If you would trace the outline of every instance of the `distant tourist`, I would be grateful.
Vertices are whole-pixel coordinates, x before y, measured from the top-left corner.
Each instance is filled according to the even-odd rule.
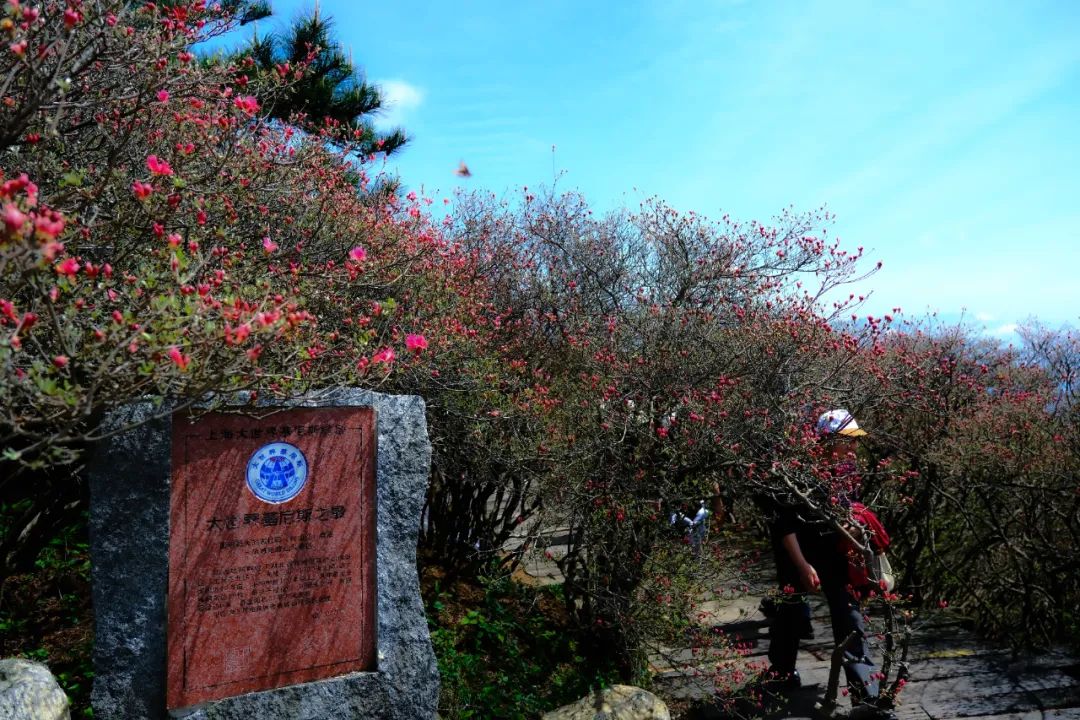
[[[706,507],[706,500],[701,500],[699,505],[692,515],[690,515],[691,508],[687,507],[672,512],[669,518],[669,525],[675,529],[690,545],[695,555],[700,551],[707,529],[710,512]]]

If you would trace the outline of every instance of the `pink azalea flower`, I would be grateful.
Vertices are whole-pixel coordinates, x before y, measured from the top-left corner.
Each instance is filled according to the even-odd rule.
[[[63,368],[67,366],[69,362],[69,357],[62,355],[58,355],[53,358],[53,363],[55,367],[59,368]]]
[[[27,215],[23,213],[13,204],[8,204],[4,206],[3,215],[3,221],[8,232],[13,233],[18,232],[25,223],[27,219]]]
[[[151,184],[138,181],[132,182],[132,190],[137,199],[142,200],[150,196],[153,192],[153,187]]]
[[[71,257],[68,257],[56,265],[55,269],[57,273],[64,276],[73,277],[78,273],[80,266],[76,259]]]
[[[51,212],[45,212],[37,216],[34,222],[36,231],[41,235],[48,239],[53,239],[63,231],[65,224],[63,217],[59,213]]]
[[[349,255],[350,259],[356,262],[363,262],[366,258],[366,251],[363,247],[357,246],[350,251]]]
[[[12,179],[4,182],[0,187],[0,196],[11,198],[16,194],[25,191],[27,205],[32,208],[37,204],[38,186],[30,181],[26,173],[22,173],[18,178]]]
[[[156,96],[158,101],[163,103],[168,101],[170,96],[169,92],[163,89],[158,92]]]
[[[372,362],[377,363],[383,363],[387,365],[392,364],[395,359],[395,354],[392,348],[387,347],[380,350],[372,356]]]
[[[246,113],[251,115],[258,111],[259,107],[257,99],[253,96],[242,96],[234,99],[234,106]]]
[[[405,340],[405,344],[407,349],[415,353],[418,353],[428,348],[428,342],[422,334],[408,334]]]
[[[265,252],[269,254],[275,252],[279,247],[269,236],[265,236],[262,241],[262,245]]]
[[[242,344],[250,334],[251,330],[250,325],[244,324],[232,329],[232,342],[236,344]],[[227,338],[229,331],[227,327]]]
[[[157,175],[168,176],[173,174],[173,170],[167,161],[159,159],[156,155],[149,155],[146,162],[148,168],[152,174]]]
[[[168,352],[168,356],[177,367],[182,371],[186,371],[191,359],[184,355],[177,346],[171,346]]]
[[[274,310],[276,311],[269,311],[257,313],[254,318],[255,322],[262,327],[269,327],[279,320],[281,315],[280,311]]]

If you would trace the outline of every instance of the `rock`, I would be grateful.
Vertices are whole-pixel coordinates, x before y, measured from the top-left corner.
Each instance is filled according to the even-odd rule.
[[[526,587],[538,588],[562,583],[561,580],[550,575],[535,575],[531,574],[524,568],[519,565],[512,573],[510,579],[514,582]]]
[[[585,697],[575,703],[561,707],[542,716],[544,720],[670,720],[670,713],[665,703],[652,693],[637,687],[622,685],[616,685],[602,691],[599,698],[594,694]]]
[[[0,659],[0,718],[7,720],[66,720],[70,718],[67,697],[47,667],[42,664],[18,658]]]

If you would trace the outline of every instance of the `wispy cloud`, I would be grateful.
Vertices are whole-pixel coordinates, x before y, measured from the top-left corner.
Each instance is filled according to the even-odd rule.
[[[403,80],[397,79],[390,79],[375,82],[381,90],[383,101],[383,107],[381,113],[375,118],[375,126],[381,130],[388,130],[405,125],[408,115],[422,105],[425,96],[421,89]]]
[[[928,198],[939,197],[943,191],[954,188],[947,178],[932,178],[935,182],[928,182],[925,176],[932,159],[1001,121],[1032,101],[1057,88],[1076,71],[1080,58],[1080,51],[1072,43],[1047,44],[1031,51],[1024,57],[1019,57],[993,81],[964,92],[936,98],[921,112],[912,112],[895,137],[882,137],[882,148],[864,166],[853,171],[825,188],[823,195],[834,201],[851,198],[863,201],[881,201],[900,190],[907,188],[906,205],[893,196],[887,206],[897,207],[900,214],[909,215],[910,206],[920,206]]]

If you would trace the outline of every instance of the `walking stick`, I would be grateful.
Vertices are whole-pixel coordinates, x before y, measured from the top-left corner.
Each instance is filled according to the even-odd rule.
[[[857,637],[857,633],[853,630],[843,642],[837,645],[832,654],[829,679],[825,696],[823,700],[815,704],[814,710],[818,717],[830,720],[836,717],[837,703],[837,698],[839,687],[839,677],[845,653],[849,644]]]

